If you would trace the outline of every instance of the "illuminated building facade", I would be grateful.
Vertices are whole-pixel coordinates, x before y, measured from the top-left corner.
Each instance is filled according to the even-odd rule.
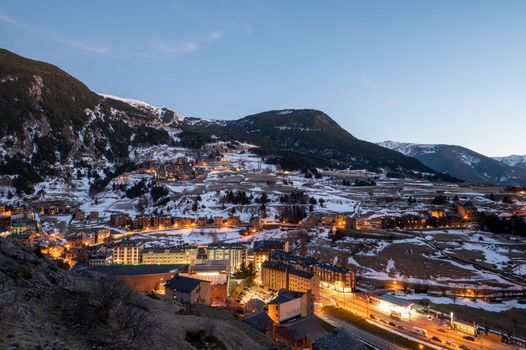
[[[114,246],[112,258],[114,264],[120,264],[124,265],[133,264],[139,264],[141,260],[141,254],[144,247],[144,242],[136,240],[125,239]]]
[[[145,248],[142,252],[142,264],[189,264],[193,262],[197,257],[197,246],[181,246],[183,247],[159,248]]]

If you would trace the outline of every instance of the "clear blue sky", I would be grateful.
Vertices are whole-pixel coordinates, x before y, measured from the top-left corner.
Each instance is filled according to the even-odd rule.
[[[129,0],[51,1],[3,0],[0,4],[0,46],[22,55],[56,64],[86,83],[92,90],[143,100],[159,106],[167,106],[184,115],[231,119],[270,109],[293,108],[315,108],[325,111],[355,136],[370,141],[396,140],[413,142],[459,144],[488,155],[526,154],[526,1],[501,0],[353,1],[133,1]]]

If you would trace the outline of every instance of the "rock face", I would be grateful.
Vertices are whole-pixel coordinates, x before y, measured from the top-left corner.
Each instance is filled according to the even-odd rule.
[[[419,160],[426,165],[438,172],[446,173],[459,179],[476,184],[524,185],[526,185],[526,170],[516,166],[512,166],[489,157],[483,155],[461,146],[438,144],[417,144],[388,141],[378,144],[384,147],[397,151],[405,155],[413,157]]]
[[[61,270],[57,264],[40,256],[13,239],[0,239],[0,335],[0,348],[5,349],[214,349],[269,349],[278,347],[268,339],[233,318],[228,312],[207,307],[198,307],[191,313],[185,313],[180,305],[146,297],[133,291],[121,282],[101,275]]]

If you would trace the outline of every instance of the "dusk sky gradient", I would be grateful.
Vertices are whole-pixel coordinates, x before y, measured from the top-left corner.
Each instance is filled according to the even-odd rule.
[[[355,136],[370,141],[392,140],[409,142],[458,144],[490,156],[526,154],[526,1],[501,0],[379,1],[373,0],[349,1],[117,1],[41,1],[2,0],[0,4],[0,46],[24,56],[53,63],[84,82],[94,91],[143,100],[154,105],[172,108],[183,115],[221,119],[233,119],[270,109],[313,108],[324,111]]]

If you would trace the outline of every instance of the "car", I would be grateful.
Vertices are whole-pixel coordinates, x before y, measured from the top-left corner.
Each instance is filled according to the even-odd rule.
[[[382,319],[379,319],[380,322],[386,324],[387,324],[389,323],[385,320],[381,318]]]
[[[433,341],[441,343],[442,341],[441,339],[436,336],[434,336],[430,339]]]
[[[397,326],[394,322],[390,321],[389,324],[390,326],[395,327]]]
[[[471,336],[467,335],[462,337],[464,338],[463,339],[470,341],[473,341],[471,342],[475,341],[475,338]]]
[[[459,347],[460,349],[465,350],[471,350],[471,348],[463,344],[462,343]]]
[[[437,331],[442,333],[446,333],[446,330],[443,328],[439,327],[438,329],[437,327]]]
[[[400,325],[399,325],[396,327],[402,330],[406,329],[405,328],[404,326]]]
[[[451,348],[453,348],[453,349],[457,347],[458,346],[454,343],[450,341],[446,341],[446,345]]]

